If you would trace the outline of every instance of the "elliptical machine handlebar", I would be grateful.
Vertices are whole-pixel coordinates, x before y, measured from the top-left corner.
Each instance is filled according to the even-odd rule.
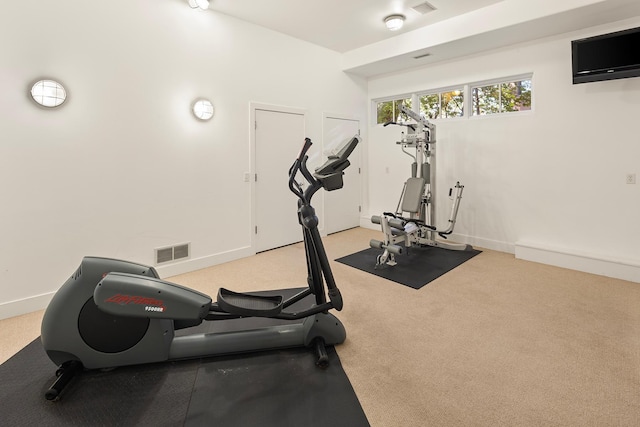
[[[305,138],[305,141],[299,154],[289,170],[289,188],[302,202],[307,203],[309,202],[302,187],[295,179],[296,176],[299,170],[307,181],[307,182],[313,186],[317,185],[317,182],[309,171],[306,165],[308,158],[307,153],[313,143],[309,138]]]
[[[297,160],[302,163],[302,161],[306,155],[307,152],[310,148],[313,143],[312,142],[310,138],[306,137],[302,148],[298,156]]]
[[[329,303],[323,302],[317,305],[328,308],[334,308],[339,311],[342,309],[343,303],[340,292],[335,282],[323,244],[318,229],[318,219],[315,213],[315,209],[311,205],[311,199],[318,190],[324,188],[327,192],[342,188],[344,171],[350,164],[348,158],[360,141],[360,136],[356,135],[342,142],[335,154],[329,155],[327,160],[312,173],[307,169],[307,153],[313,143],[306,137],[303,146],[297,158],[289,170],[289,189],[299,198],[298,205],[298,219],[303,228],[304,239],[307,250],[309,281],[321,286],[314,293],[320,293],[323,275],[326,281]],[[295,180],[296,175],[300,171],[310,186],[303,190],[302,186]]]

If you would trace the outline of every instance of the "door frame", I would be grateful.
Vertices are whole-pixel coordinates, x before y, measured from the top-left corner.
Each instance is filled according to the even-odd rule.
[[[291,107],[250,101],[249,105],[250,109],[250,171],[251,193],[251,226],[250,230],[251,240],[251,251],[255,256],[257,247],[255,228],[257,224],[256,182],[256,110],[263,110],[281,113],[296,114],[302,115],[304,124],[305,132],[308,127],[308,113],[306,109],[298,107]],[[301,148],[304,141],[300,141]],[[292,157],[291,162],[296,160]]]

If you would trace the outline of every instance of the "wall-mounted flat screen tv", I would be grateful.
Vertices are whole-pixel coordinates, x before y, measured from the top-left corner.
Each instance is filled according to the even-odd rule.
[[[572,67],[574,84],[633,77],[640,77],[640,27],[631,29],[572,41]]]

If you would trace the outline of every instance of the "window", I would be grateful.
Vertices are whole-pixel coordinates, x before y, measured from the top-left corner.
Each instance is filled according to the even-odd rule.
[[[523,79],[525,80],[508,81],[485,86],[472,87],[471,91],[472,103],[472,115],[477,116],[518,111],[531,110],[531,94],[532,90],[531,79]]]
[[[464,106],[464,91],[461,89],[437,93],[433,93],[420,96],[420,110],[421,114],[428,119],[455,117],[462,117],[464,114],[463,104]]]
[[[404,99],[397,99],[388,101],[376,102],[377,112],[377,124],[384,124],[390,122],[408,121],[408,117],[401,113],[400,106],[403,105],[408,108],[411,108],[411,98],[406,98]]]
[[[410,119],[399,110],[402,105],[410,109],[414,95],[419,103],[420,115],[429,120],[457,117],[483,116],[502,113],[528,111],[532,109],[532,74],[524,74],[518,76],[506,77],[483,82],[479,82],[401,95],[372,101],[372,107],[376,107],[376,124],[384,124],[390,122],[404,122]]]

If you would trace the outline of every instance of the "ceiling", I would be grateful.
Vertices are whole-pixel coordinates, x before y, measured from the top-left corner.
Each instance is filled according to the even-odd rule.
[[[321,0],[211,0],[210,9],[292,36],[341,53],[367,45],[477,9],[502,1],[500,0]],[[393,14],[403,14],[406,18],[404,28],[394,32],[387,30],[384,24],[384,18]],[[426,4],[434,6],[435,10],[422,14],[410,7]]]
[[[343,70],[367,77],[371,77],[472,54],[513,44],[630,18],[640,16],[640,1],[634,0],[358,0],[211,0],[210,9],[326,48],[342,54]],[[399,13],[406,17],[405,24],[401,30],[393,32],[386,29],[383,21],[386,16]]]

